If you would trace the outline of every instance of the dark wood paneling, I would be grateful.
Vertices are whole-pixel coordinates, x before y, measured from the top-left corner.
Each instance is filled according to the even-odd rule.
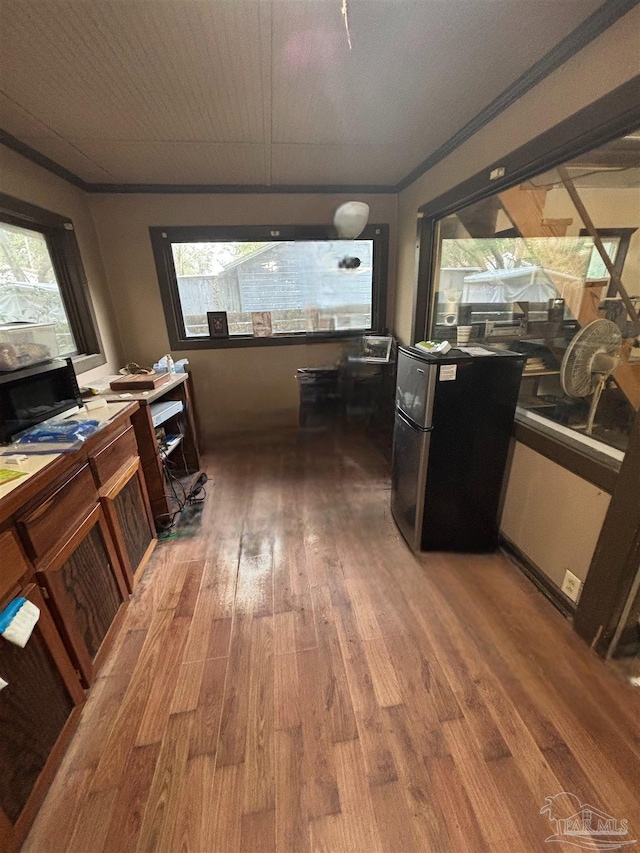
[[[114,507],[119,524],[123,541],[134,573],[142,561],[154,537],[149,522],[139,481],[137,476],[133,476],[125,485],[113,500]]]
[[[48,649],[40,629],[37,627],[24,649],[4,641],[0,641],[0,672],[9,685],[0,693],[0,805],[14,824],[28,800],[30,793],[71,713],[74,703]]]
[[[60,581],[74,612],[74,617],[91,658],[95,658],[110,626],[123,600],[121,593],[114,578],[113,569],[99,526],[95,525],[60,569]]]

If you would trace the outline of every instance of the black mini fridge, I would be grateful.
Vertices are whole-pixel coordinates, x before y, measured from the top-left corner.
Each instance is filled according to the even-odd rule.
[[[398,360],[392,470],[391,511],[400,531],[413,551],[437,551],[486,552],[496,548],[498,541],[497,516],[520,382],[525,358],[520,354],[469,346],[465,351],[453,349],[445,355],[432,355],[418,347],[398,348]]]

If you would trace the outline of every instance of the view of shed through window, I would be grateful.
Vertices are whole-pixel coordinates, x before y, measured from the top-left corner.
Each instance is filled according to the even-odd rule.
[[[187,337],[208,336],[207,311],[227,311],[230,336],[253,335],[252,312],[271,312],[273,335],[370,329],[372,324],[373,240],[299,240],[259,242],[172,242],[172,253],[185,329]]]
[[[578,433],[624,452],[635,413],[640,404],[640,135],[632,134],[524,183],[446,216],[437,223],[438,257],[430,323],[430,337],[455,341],[457,325],[471,326],[471,341],[527,354],[519,401],[519,414],[561,425],[569,435]]]
[[[26,323],[53,324],[60,355],[74,355],[77,350],[45,237],[40,232],[0,222],[0,324]]]

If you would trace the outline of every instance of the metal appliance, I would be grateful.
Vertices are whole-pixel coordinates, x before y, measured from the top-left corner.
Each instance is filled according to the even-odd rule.
[[[465,351],[452,349],[445,355],[431,355],[418,347],[402,347],[398,347],[398,361],[392,471],[391,511],[400,531],[413,551],[430,550],[477,552],[493,550],[498,542],[497,516],[515,409],[525,357],[520,354],[471,346]]]

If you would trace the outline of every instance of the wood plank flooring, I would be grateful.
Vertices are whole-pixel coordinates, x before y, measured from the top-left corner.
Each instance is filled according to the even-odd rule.
[[[582,644],[562,617],[503,556],[410,555],[390,519],[388,477],[383,460],[363,441],[318,432],[227,446],[209,459],[210,485],[200,534],[160,545],[132,598],[122,631],[90,695],[75,738],[24,847],[24,853],[156,853],[257,851],[359,853],[498,851],[508,853],[577,848],[544,842],[555,828],[540,811],[547,798],[566,791],[630,824],[629,839],[640,838],[640,715],[638,695]]]

